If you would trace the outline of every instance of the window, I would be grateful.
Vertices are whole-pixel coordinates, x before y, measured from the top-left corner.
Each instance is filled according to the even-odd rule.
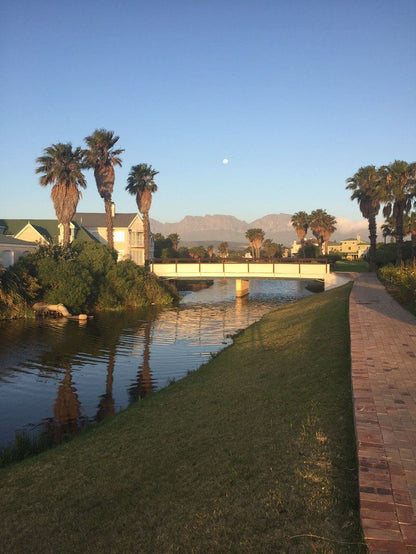
[[[124,231],[114,231],[114,242],[124,242],[125,238],[125,234]]]

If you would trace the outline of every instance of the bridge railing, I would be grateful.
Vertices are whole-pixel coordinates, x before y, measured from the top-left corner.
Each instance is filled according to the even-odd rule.
[[[218,257],[214,259],[196,258],[154,258],[150,260],[150,264],[162,264],[185,263],[193,264],[197,263],[204,264],[216,264],[220,263],[229,264],[243,263],[254,264],[259,264],[272,263],[279,264],[283,263],[292,264],[306,263],[321,264],[328,264],[329,262],[327,258],[269,258],[257,259],[255,260],[243,257],[239,258],[224,258]]]
[[[312,278],[323,279],[330,271],[329,264],[324,260],[311,259],[307,261],[299,259],[288,261],[279,259],[272,262],[268,262],[264,260],[225,260],[219,261],[176,259],[174,260],[164,260],[159,263],[153,261],[150,265],[151,271],[161,277],[173,278],[177,277],[200,278],[205,277],[209,278],[222,277],[250,279],[287,278],[303,279]]]

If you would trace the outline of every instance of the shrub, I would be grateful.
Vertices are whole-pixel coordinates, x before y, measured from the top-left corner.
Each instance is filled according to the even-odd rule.
[[[0,314],[4,317],[21,317],[34,301],[38,300],[53,304],[63,303],[72,313],[87,312],[94,309],[119,309],[127,307],[139,307],[150,303],[161,304],[168,304],[178,297],[177,290],[163,283],[130,260],[117,263],[117,253],[106,246],[98,243],[74,241],[72,245],[64,248],[56,245],[39,247],[35,252],[21,258],[12,271],[6,271],[1,277],[0,304]]]
[[[410,308],[410,310],[416,313],[416,263],[410,263],[407,265],[402,264],[402,267],[395,267],[391,265],[384,267],[379,270],[379,277],[399,302]]]

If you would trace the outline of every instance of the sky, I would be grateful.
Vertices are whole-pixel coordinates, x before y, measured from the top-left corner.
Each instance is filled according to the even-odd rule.
[[[124,190],[131,166],[146,162],[159,172],[150,216],[163,222],[177,222],[187,215],[228,214],[249,222],[271,213],[290,213],[323,208],[335,216],[357,220],[362,217],[344,184],[362,165],[385,165],[397,159],[416,162],[416,0],[72,0],[68,2],[4,0],[0,13],[0,72],[2,83],[0,94],[0,183],[1,191],[0,218],[56,218],[48,187],[40,187],[35,162],[46,147],[62,141],[85,147],[84,138],[100,127],[114,131],[120,138],[117,144],[124,149],[122,168],[117,168],[113,197],[117,212],[137,212],[136,200]],[[86,172],[88,185],[78,206],[78,212],[99,212],[105,210],[91,170]]]

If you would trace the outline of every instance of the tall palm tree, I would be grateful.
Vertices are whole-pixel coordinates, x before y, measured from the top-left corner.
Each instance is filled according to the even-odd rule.
[[[301,241],[302,254],[304,258],[304,251],[305,239],[307,232],[309,228],[311,216],[304,211],[300,211],[293,214],[291,219],[291,223],[296,232],[299,240]]]
[[[377,230],[376,217],[379,213],[381,196],[379,180],[379,173],[374,165],[369,165],[360,168],[354,175],[346,180],[347,184],[346,188],[352,190],[351,200],[357,200],[361,212],[364,218],[368,220],[370,247],[369,255],[370,271],[376,270],[376,254]]]
[[[92,135],[85,137],[85,141],[88,147],[84,152],[86,166],[91,169],[94,169],[94,175],[98,191],[100,195],[104,200],[106,217],[107,235],[107,243],[112,249],[114,244],[113,237],[112,195],[115,181],[115,173],[114,166],[122,166],[120,155],[125,149],[114,149],[115,144],[119,140],[119,136],[115,136],[113,131],[108,131],[104,129],[96,129]]]
[[[229,247],[228,242],[223,242],[219,244],[218,248],[218,252],[221,257],[224,258],[228,257],[229,251]]]
[[[329,239],[332,234],[336,229],[336,218],[325,211],[327,210],[320,209],[312,211],[311,215],[310,226],[313,234],[318,241],[321,251],[322,251],[323,246],[325,255],[329,254],[328,253],[328,243]]]
[[[170,233],[167,238],[171,240],[172,241],[172,245],[175,250],[177,250],[179,245],[180,239],[179,234],[175,233]]]
[[[70,223],[76,212],[77,205],[82,195],[79,187],[86,189],[86,181],[82,171],[85,166],[83,162],[83,154],[82,150],[79,146],[73,150],[71,143],[58,143],[44,149],[44,154],[36,159],[38,166],[35,172],[43,174],[40,178],[40,183],[42,186],[53,185],[51,196],[58,221],[63,225],[64,234],[63,237],[63,245],[66,246],[70,243]]]
[[[396,224],[395,228],[397,249],[396,250],[396,266],[400,266],[402,261],[403,249],[404,225],[404,215],[408,214],[416,197],[416,162],[410,163],[400,160],[396,160],[389,165],[380,167],[379,172],[382,190],[382,199],[385,204],[383,211],[385,217],[392,215],[395,219]]]
[[[245,235],[248,241],[252,251],[253,259],[256,259],[260,258],[260,252],[262,244],[264,239],[265,233],[262,229],[258,228],[251,228],[253,229],[248,229]]]
[[[152,201],[152,193],[156,192],[158,188],[154,180],[154,178],[159,172],[153,169],[151,165],[143,163],[131,167],[127,182],[126,190],[131,194],[136,196],[136,200],[138,208],[143,217],[144,237],[145,259],[145,264],[146,266],[149,259],[149,249],[150,231],[149,212]]]

